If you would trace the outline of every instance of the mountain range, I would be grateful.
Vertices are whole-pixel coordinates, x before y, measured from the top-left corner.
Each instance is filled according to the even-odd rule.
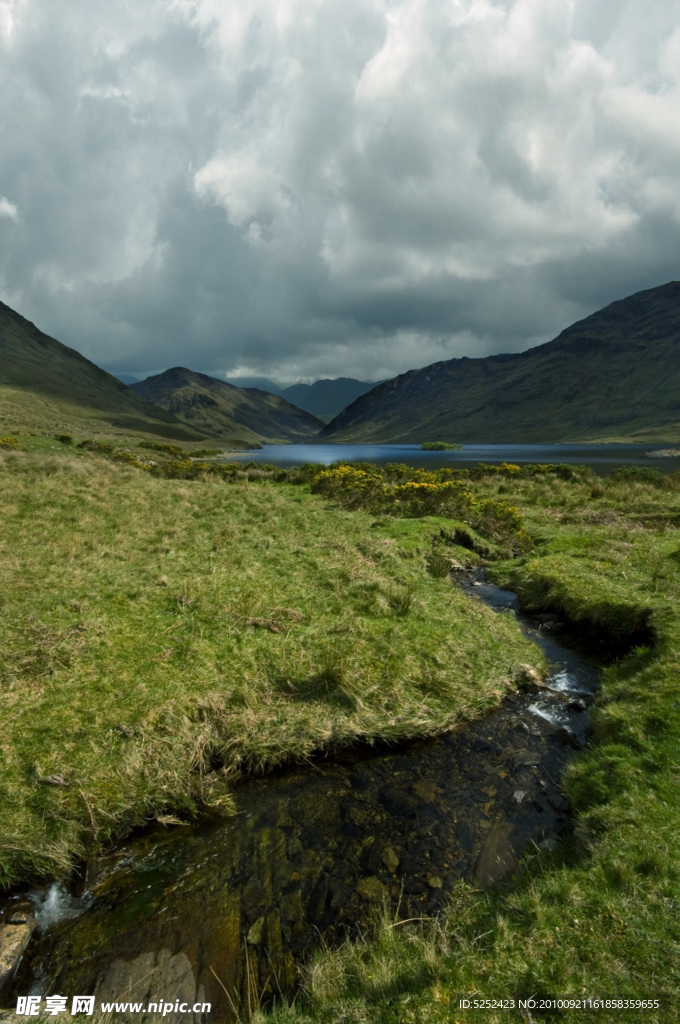
[[[590,440],[680,441],[680,282],[674,281],[618,300],[567,328],[554,340],[521,353],[441,361],[375,385],[349,378],[293,386],[277,396],[259,389],[239,387],[178,366],[128,387],[81,355],[47,335],[0,301],[0,433],[24,430],[54,433],[65,429],[149,433],[188,441],[210,438],[227,446],[263,442],[324,442],[421,443],[425,441],[519,443]],[[322,421],[332,404],[348,398],[349,404],[325,426]],[[317,409],[318,417],[300,407],[303,401]],[[292,392],[296,405],[285,399]]]
[[[301,382],[285,387],[279,386],[268,378],[258,377],[241,377],[239,378],[223,378],[227,383],[242,389],[263,391],[273,395],[279,395],[298,408],[308,412],[325,423],[337,416],[346,406],[381,382],[367,382],[345,377],[333,379],[320,379],[311,384]],[[117,379],[130,386],[140,383],[140,378],[127,373],[116,373]]]
[[[567,328],[554,340],[521,353],[447,360],[405,373],[376,387],[343,410],[319,435],[319,440],[330,442],[418,443],[428,439],[455,442],[519,443],[590,440],[680,440],[680,282],[675,281],[619,300]]]
[[[247,378],[226,378],[227,382],[242,388],[254,388],[281,396],[298,407],[310,413],[326,423],[335,417],[348,405],[362,395],[374,388],[378,382],[367,382],[351,378],[343,377],[332,379],[320,379],[311,384],[300,382],[283,388],[267,378],[255,377]],[[125,380],[126,375],[120,375],[120,379],[124,379],[126,383],[132,383],[136,379]]]

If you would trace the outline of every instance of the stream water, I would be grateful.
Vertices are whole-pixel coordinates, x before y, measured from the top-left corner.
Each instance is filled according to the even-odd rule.
[[[528,844],[552,844],[569,825],[569,808],[558,782],[573,749],[586,743],[586,706],[597,683],[597,669],[556,641],[560,623],[545,615],[542,621],[521,618],[523,628],[544,650],[553,668],[546,685],[508,696],[494,713],[455,732],[390,748],[361,746],[241,785],[236,792],[237,813],[228,820],[202,826],[153,829],[103,856],[89,875],[85,892],[76,897],[57,887],[34,897],[42,930],[33,938],[14,982],[17,994],[94,993],[100,1000],[211,1002],[211,1021],[227,1021],[251,1000],[295,991],[299,963],[322,941],[329,944],[369,931],[377,911],[386,904],[403,919],[436,914],[461,878],[486,887],[510,875]],[[491,585],[478,573],[467,576],[463,587],[504,614],[517,614],[515,595]],[[167,1015],[167,1021],[203,1020],[186,1014]]]

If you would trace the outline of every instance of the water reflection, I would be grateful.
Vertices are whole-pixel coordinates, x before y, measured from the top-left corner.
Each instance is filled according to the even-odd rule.
[[[536,445],[468,444],[455,451],[422,451],[419,445],[335,444],[313,444],[265,445],[261,450],[225,454],[226,461],[242,460],[273,464],[284,468],[311,462],[329,465],[338,461],[362,461],[382,465],[390,463],[402,463],[422,468],[468,468],[481,462],[494,463],[508,462],[517,464],[536,463],[564,463],[591,466],[599,475],[605,475],[620,466],[635,464],[658,469],[663,472],[674,472],[680,469],[680,458],[651,457],[645,453],[659,451],[659,443],[655,444],[544,444]]]

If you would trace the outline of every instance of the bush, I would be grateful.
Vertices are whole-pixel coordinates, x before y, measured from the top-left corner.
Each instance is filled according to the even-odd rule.
[[[144,441],[139,443],[139,447],[159,452],[167,453],[178,456],[182,456],[182,449],[175,445],[168,443]]]
[[[345,508],[354,508],[377,512],[381,510],[385,504],[386,486],[378,469],[374,466],[341,464],[316,473],[311,483],[311,493],[320,493],[330,498]]]
[[[347,509],[360,509],[373,513],[415,518],[433,515],[461,519],[495,540],[510,540],[523,548],[526,539],[520,515],[516,507],[497,499],[477,499],[464,478],[453,478],[449,470],[428,472],[403,465],[389,465],[383,469],[370,464],[340,464],[315,472],[311,481],[311,492],[322,494]]]
[[[430,441],[421,443],[421,450],[426,451],[461,450],[462,445],[454,443],[449,443],[441,441]]]
[[[150,464],[146,463],[141,460],[131,452],[127,450],[122,450],[115,453],[114,458],[119,461],[126,463],[137,468],[145,469],[145,470],[150,468]]]
[[[85,439],[76,446],[82,450],[111,454],[115,447],[110,443],[89,439]]]
[[[660,471],[652,467],[631,465],[620,467],[612,471],[609,478],[611,481],[622,482],[637,482],[649,484],[656,487],[663,487],[664,482],[664,478]]]

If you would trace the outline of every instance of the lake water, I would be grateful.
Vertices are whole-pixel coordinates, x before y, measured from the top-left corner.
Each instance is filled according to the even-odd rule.
[[[390,463],[402,463],[423,468],[437,468],[441,467],[464,468],[481,463],[564,463],[590,465],[598,475],[606,475],[619,466],[635,464],[656,468],[663,472],[674,472],[680,469],[680,457],[655,457],[648,454],[660,450],[661,445],[647,444],[468,444],[455,451],[422,451],[418,445],[410,444],[387,445],[371,444],[308,444],[264,445],[260,450],[227,454],[228,461],[240,460],[251,461],[286,467],[312,462],[327,465],[340,461],[370,462],[379,465]]]

